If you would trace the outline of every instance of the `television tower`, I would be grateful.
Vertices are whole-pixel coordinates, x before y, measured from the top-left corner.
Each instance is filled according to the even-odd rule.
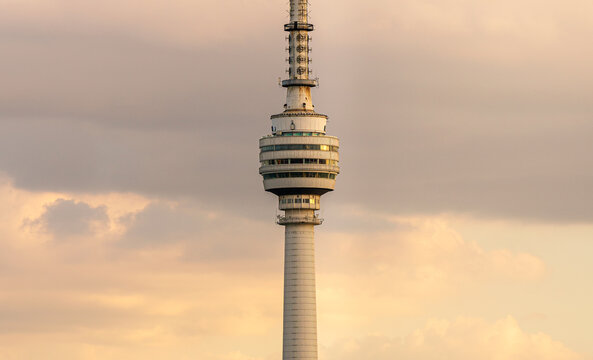
[[[272,116],[271,134],[260,139],[260,168],[265,190],[279,196],[279,210],[284,211],[284,215],[278,216],[277,223],[285,227],[284,298],[283,335],[283,360],[317,360],[317,333],[314,246],[314,227],[323,221],[315,212],[320,209],[320,196],[334,189],[336,177],[339,172],[338,138],[326,135],[327,116],[315,112],[311,97],[311,89],[317,86],[317,81],[310,78],[310,33],[315,27],[308,22],[308,0],[290,0],[290,22],[283,27],[288,34],[288,79],[280,83],[288,90],[284,112]]]

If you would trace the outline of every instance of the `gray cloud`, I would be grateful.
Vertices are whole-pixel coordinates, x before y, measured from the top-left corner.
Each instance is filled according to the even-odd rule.
[[[317,109],[331,115],[330,133],[342,137],[342,172],[336,194],[330,197],[338,205],[353,203],[395,213],[465,212],[488,217],[587,222],[593,217],[593,170],[587,165],[593,152],[593,94],[588,70],[591,42],[580,35],[589,24],[569,23],[570,14],[554,14],[552,8],[545,8],[537,16],[558,35],[524,25],[524,15],[514,6],[509,13],[510,29],[505,34],[490,29],[482,17],[486,4],[476,5],[475,29],[465,30],[465,18],[438,18],[446,23],[431,22],[431,27],[423,27],[422,16],[414,13],[406,0],[388,6],[385,12],[376,12],[377,1],[360,9],[366,25],[356,30],[346,24],[356,17],[354,13],[332,13],[331,6],[317,4],[315,18],[322,25],[315,34],[315,69],[322,76],[321,89],[315,93]],[[276,77],[282,74],[283,34],[278,30],[277,19],[263,19],[247,42],[240,33],[212,43],[183,46],[132,35],[129,29],[108,33],[76,24],[51,30],[20,26],[17,21],[0,29],[1,50],[4,55],[0,73],[4,86],[0,89],[0,169],[13,178],[17,186],[34,190],[109,192],[132,191],[150,195],[202,200],[214,209],[226,208],[252,218],[271,207],[272,197],[264,198],[257,170],[257,138],[268,131],[268,114],[280,111],[284,92],[274,86]],[[405,16],[420,16],[417,27],[388,9],[402,8]],[[515,36],[513,26],[526,29],[522,37]],[[259,4],[271,13],[272,4]],[[458,4],[460,12],[470,5]]]
[[[260,92],[244,92],[244,85],[259,86],[265,81],[259,78],[263,71],[253,71],[270,65],[256,58],[237,68],[236,61],[247,49],[245,45],[187,50],[137,40],[88,34],[75,36],[69,33],[56,33],[49,35],[26,33],[21,40],[3,43],[8,54],[2,74],[10,90],[0,90],[1,144],[0,168],[13,178],[17,186],[35,190],[79,191],[92,192],[129,191],[152,195],[195,197],[212,203],[214,207],[228,206],[235,199],[261,188],[257,167],[257,138],[267,131],[268,109],[276,107],[282,102],[282,93],[272,86],[268,88],[269,97],[278,99],[260,108]],[[268,83],[275,83],[274,74],[267,74]],[[240,207],[247,202],[240,201],[235,204]],[[257,127],[258,118],[263,127]]]
[[[449,211],[468,212],[484,216],[529,218],[556,221],[589,221],[593,216],[592,197],[593,171],[584,165],[593,151],[592,101],[583,99],[587,91],[583,83],[580,95],[569,89],[558,89],[557,73],[561,69],[531,69],[527,67],[502,71],[489,65],[467,64],[452,64],[445,59],[432,59],[431,64],[413,64],[413,58],[407,64],[394,53],[387,57],[371,56],[366,64],[375,71],[370,78],[362,77],[351,93],[343,93],[342,99],[347,105],[335,115],[359,119],[349,128],[342,120],[335,125],[342,134],[343,173],[340,190],[370,207],[399,212],[434,212]],[[410,91],[394,93],[384,88],[389,85]],[[407,70],[415,75],[393,73],[392,68]],[[431,83],[411,82],[413,78],[429,78]],[[562,95],[563,91],[572,92],[574,96]],[[364,90],[378,86],[377,90],[371,92]],[[366,104],[363,110],[355,104]],[[386,90],[385,96],[376,96]]]
[[[270,265],[270,260],[275,258],[272,253],[281,254],[280,244],[271,240],[279,237],[280,228],[275,228],[270,220],[270,226],[265,226],[259,222],[234,216],[232,211],[220,213],[211,211],[193,203],[184,202],[176,206],[158,202],[150,204],[140,212],[128,216],[122,220],[126,225],[127,229],[117,243],[121,248],[127,248],[132,250],[155,249],[170,246],[180,246],[182,250],[181,258],[185,261],[195,263],[228,263],[233,266],[243,266],[247,263],[251,268],[255,266],[264,268]]]
[[[102,226],[106,226],[109,220],[105,207],[92,207],[86,203],[69,200],[60,199],[47,206],[44,214],[33,222],[34,224],[41,225],[43,229],[52,234],[58,240],[75,236],[91,235],[93,231],[93,227],[97,225]]]
[[[132,216],[128,221],[130,224],[120,244],[136,247],[156,245],[155,246],[163,245],[185,241],[199,237],[207,225],[205,219],[199,214],[189,212],[182,209],[176,209],[165,204],[157,203],[153,203],[140,212]]]

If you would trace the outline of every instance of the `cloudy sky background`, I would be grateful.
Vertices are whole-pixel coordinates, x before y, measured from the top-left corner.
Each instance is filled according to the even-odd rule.
[[[273,223],[277,207],[273,195],[264,194],[259,176],[257,139],[269,130],[269,114],[281,112],[285,92],[276,86],[278,77],[284,76],[286,1],[200,0],[139,1],[0,0],[0,343],[0,359],[120,360],[137,359],[271,360],[281,357],[282,229]],[[363,1],[312,1],[314,68],[322,86],[313,93],[317,110],[330,115],[329,133],[341,137],[342,172],[336,192],[324,197],[322,214],[327,223],[317,229],[319,338],[321,359],[593,360],[593,282],[593,169],[590,164],[593,151],[593,4],[589,1],[383,0]]]

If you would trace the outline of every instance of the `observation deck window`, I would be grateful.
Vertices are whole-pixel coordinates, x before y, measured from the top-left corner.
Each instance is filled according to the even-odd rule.
[[[327,165],[338,166],[338,160],[320,159],[276,159],[274,160],[267,160],[261,162],[263,166],[277,165],[294,164],[314,164]]]
[[[263,175],[264,180],[272,179],[293,178],[317,178],[332,179],[332,180],[336,178],[336,173],[310,172],[284,172],[282,173],[272,173]]]
[[[310,150],[327,151],[338,152],[339,147],[337,146],[324,145],[302,144],[288,144],[284,145],[273,145],[265,146],[261,147],[261,152],[279,151],[302,150]]]
[[[297,137],[302,137],[321,136],[325,136],[325,134],[324,133],[310,132],[284,132],[280,135],[283,136],[288,136],[288,137],[292,136]]]

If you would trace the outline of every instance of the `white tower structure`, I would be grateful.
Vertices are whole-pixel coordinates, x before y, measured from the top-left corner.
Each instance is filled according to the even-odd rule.
[[[317,333],[314,243],[314,227],[323,222],[315,212],[320,209],[320,196],[334,189],[336,177],[339,172],[338,138],[326,135],[327,116],[315,112],[311,97],[311,89],[317,86],[317,81],[310,78],[310,33],[315,27],[308,22],[308,0],[290,0],[290,22],[283,27],[288,33],[288,49],[289,79],[282,81],[282,86],[288,89],[284,112],[271,116],[273,133],[260,139],[260,173],[263,177],[265,190],[279,196],[279,209],[284,211],[284,215],[278,217],[278,224],[285,226],[284,305],[283,332],[283,360],[317,360]]]

